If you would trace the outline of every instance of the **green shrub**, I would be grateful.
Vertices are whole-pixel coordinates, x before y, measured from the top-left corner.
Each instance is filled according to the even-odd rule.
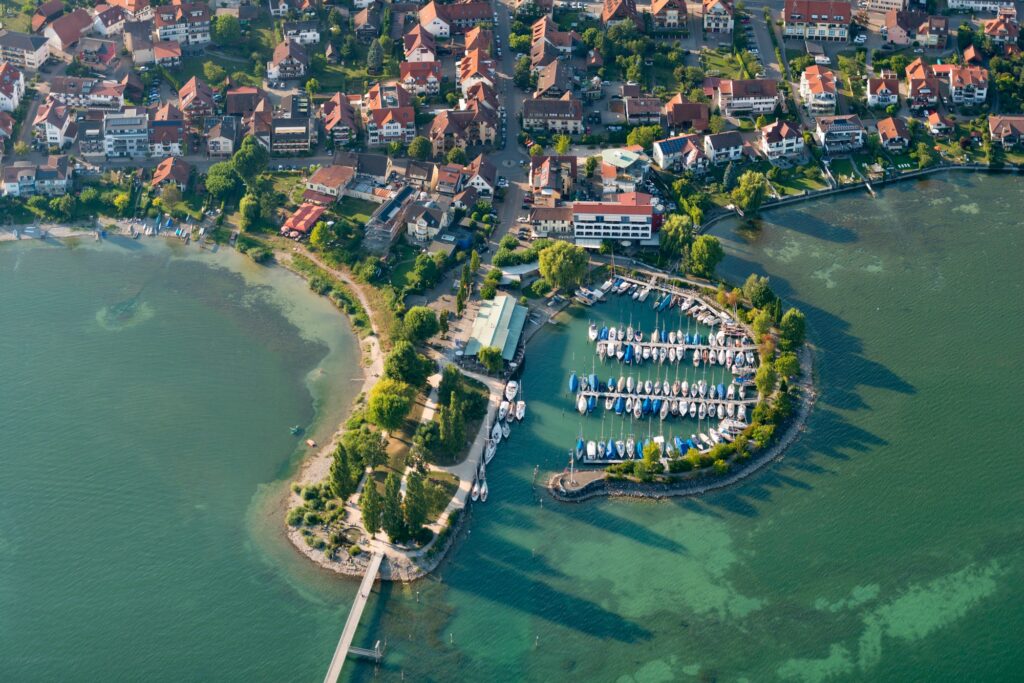
[[[313,526],[321,524],[322,520],[321,516],[317,513],[313,511],[308,511],[305,515],[303,519],[303,523],[307,526]]]
[[[349,554],[351,557],[355,557],[361,554],[362,550],[359,545],[352,545],[349,549]]]
[[[296,527],[300,526],[303,522],[304,515],[306,511],[304,507],[297,507],[290,510],[289,511],[286,518],[286,523],[290,526]]]

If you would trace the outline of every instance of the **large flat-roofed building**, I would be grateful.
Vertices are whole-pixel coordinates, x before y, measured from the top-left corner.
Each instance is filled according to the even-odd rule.
[[[658,236],[653,232],[654,214],[650,195],[634,192],[617,194],[614,201],[598,202],[576,202],[573,206],[573,222],[575,244],[588,248],[599,248],[604,239],[627,241],[647,245],[658,244]]]
[[[515,299],[508,295],[498,295],[491,301],[483,301],[478,310],[464,352],[466,356],[476,356],[483,347],[499,347],[503,359],[508,363],[514,359],[529,309],[516,303]]]

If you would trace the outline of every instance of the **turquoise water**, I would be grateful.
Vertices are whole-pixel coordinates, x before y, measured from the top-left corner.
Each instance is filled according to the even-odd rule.
[[[356,644],[387,639],[387,658],[380,669],[361,663],[346,669],[346,680],[640,681],[1015,680],[1024,664],[1018,645],[1024,626],[1024,521],[1018,425],[1022,320],[1019,178],[952,176],[886,189],[878,200],[856,194],[770,213],[757,234],[717,228],[730,253],[721,269],[738,281],[751,270],[769,272],[776,290],[806,311],[816,346],[821,397],[801,439],[782,461],[741,487],[705,497],[655,503],[613,500],[557,505],[540,490],[546,472],[561,469],[579,429],[600,437],[600,414],[580,420],[566,391],[570,369],[588,370],[595,356],[585,337],[588,319],[634,320],[648,332],[653,314],[622,300],[573,313],[533,338],[523,383],[529,415],[488,468],[490,501],[473,509],[453,553],[436,575],[409,586],[387,585],[371,600]],[[212,269],[203,261],[167,259],[166,251],[45,250],[0,247],[0,601],[0,676],[5,680],[322,680],[356,585],[313,569],[281,540],[281,500],[294,460],[288,426],[331,412],[323,391],[352,384],[331,358],[352,357],[351,340],[334,311],[279,269]],[[130,299],[146,281],[134,326],[106,330],[96,318],[104,306]],[[272,278],[252,296],[238,270],[252,283]],[[320,366],[330,379],[308,385]]]

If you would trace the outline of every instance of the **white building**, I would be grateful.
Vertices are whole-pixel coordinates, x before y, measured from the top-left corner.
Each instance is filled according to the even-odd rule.
[[[837,101],[837,90],[834,73],[822,66],[815,65],[806,69],[801,76],[800,87],[801,99],[811,115],[831,115],[835,113]]]
[[[688,170],[698,173],[704,172],[711,163],[704,150],[704,142],[702,136],[693,134],[674,137],[656,141],[653,145],[653,157],[656,164],[663,169]]]
[[[318,44],[321,40],[318,21],[313,20],[284,22],[282,29],[283,39],[290,40],[301,45]]]
[[[898,103],[899,89],[898,79],[894,78],[869,78],[867,84],[867,103],[869,107],[886,107]]]
[[[716,103],[723,114],[729,116],[747,114],[754,115],[771,113],[778,104],[778,85],[776,81],[767,79],[754,79],[736,80],[726,79],[720,81],[715,91]]]
[[[722,133],[707,135],[704,139],[704,151],[711,163],[720,164],[741,159],[743,154],[743,141],[741,135],[736,131],[727,131]]]
[[[770,159],[777,159],[782,157],[795,156],[803,153],[805,145],[802,133],[795,126],[783,121],[777,121],[760,128],[761,136],[760,143],[762,152]]]
[[[147,112],[141,108],[128,108],[120,112],[110,112],[104,115],[104,135],[105,153],[108,158],[138,158],[147,157],[149,153],[149,121]]]
[[[711,33],[732,33],[734,26],[734,11],[731,3],[724,0],[702,0],[702,4],[703,26],[705,31]]]
[[[38,69],[50,56],[49,42],[45,37],[38,35],[32,35],[0,29],[0,61],[6,61],[23,68]]]
[[[1,62],[0,67],[0,111],[12,112],[17,109],[25,92],[24,76],[21,70],[7,62]]]
[[[1014,3],[1006,0],[947,0],[947,7],[952,10],[961,10],[969,12],[990,12],[994,13],[1003,8],[1014,7]]]
[[[616,240],[649,245],[658,244],[658,237],[653,231],[653,208],[650,195],[639,193],[625,193],[617,196],[617,201],[597,202],[576,202],[573,206],[573,231],[576,244],[588,248],[599,248],[604,240]]]

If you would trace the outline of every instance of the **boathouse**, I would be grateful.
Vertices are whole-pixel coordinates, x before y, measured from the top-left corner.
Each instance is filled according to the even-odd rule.
[[[515,357],[527,316],[528,308],[518,304],[511,295],[498,295],[491,301],[481,302],[465,348],[465,356],[475,357],[481,348],[492,346],[501,349],[502,356],[506,362],[511,362]]]

